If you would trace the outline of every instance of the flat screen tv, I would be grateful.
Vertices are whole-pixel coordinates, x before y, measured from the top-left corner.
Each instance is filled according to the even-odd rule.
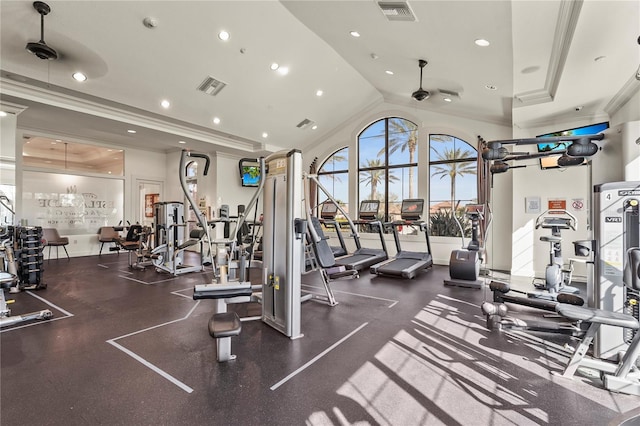
[[[546,134],[538,135],[538,138],[564,136],[573,136],[597,134],[609,128],[609,122],[599,123],[555,132]],[[554,151],[563,152],[565,151],[570,143],[558,142],[560,143],[541,143],[537,144],[537,149],[539,153]],[[560,152],[559,154],[546,156],[540,158],[540,165],[541,169],[546,169],[559,168],[558,161],[562,154]]]
[[[260,182],[260,167],[257,165],[241,165],[241,183],[243,187],[258,187]]]

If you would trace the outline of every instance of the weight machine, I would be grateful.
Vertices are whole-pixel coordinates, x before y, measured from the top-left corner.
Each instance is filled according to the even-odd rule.
[[[195,229],[190,231],[189,238],[185,240],[184,236],[188,224],[184,220],[184,204],[180,202],[171,201],[154,203],[154,220],[156,225],[154,238],[156,246],[151,252],[150,258],[157,271],[167,272],[175,276],[186,273],[203,271],[205,260],[202,239],[205,233],[204,229]],[[184,253],[187,248],[200,243],[200,265],[190,265],[184,264]]]
[[[301,277],[304,254],[303,246],[306,222],[302,217],[302,157],[299,150],[277,152],[259,160],[261,177],[258,189],[247,206],[246,211],[251,211],[259,195],[263,193],[263,255],[262,284],[254,287],[248,280],[248,257],[242,254],[234,256],[237,231],[244,223],[244,214],[241,214],[229,239],[216,241],[216,261],[214,265],[214,282],[195,286],[193,299],[216,299],[214,313],[209,322],[209,333],[217,342],[217,358],[219,363],[235,359],[231,352],[231,337],[240,334],[241,322],[236,313],[227,311],[227,303],[261,302],[262,308],[261,321],[292,339],[303,337],[300,326],[301,306]],[[207,159],[206,169],[209,163],[207,156],[183,151],[182,161],[189,155]],[[204,218],[196,211],[199,223],[204,223]],[[187,196],[189,202],[195,204],[191,197]]]

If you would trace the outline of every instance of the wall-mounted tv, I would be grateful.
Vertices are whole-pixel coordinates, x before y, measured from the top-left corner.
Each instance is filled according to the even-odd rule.
[[[239,169],[241,181],[241,185],[244,187],[258,187],[260,182],[260,177],[261,173],[259,164],[257,164],[255,159],[241,159],[239,162]]]
[[[560,143],[541,143],[537,144],[537,149],[539,153],[550,152],[560,152],[556,155],[551,155],[540,158],[540,165],[541,169],[546,169],[559,168],[558,161],[562,154],[567,148],[570,143],[558,142]],[[600,123],[574,128],[536,136],[538,137],[575,136],[597,134],[609,128],[609,122]]]

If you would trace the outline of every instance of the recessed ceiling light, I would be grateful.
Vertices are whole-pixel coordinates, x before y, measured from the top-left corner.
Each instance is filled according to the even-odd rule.
[[[137,133],[136,130],[129,129],[128,131],[127,129],[127,132],[133,134]]]
[[[486,47],[490,45],[490,43],[488,40],[484,39],[476,39],[475,42],[476,45],[482,47]]]
[[[166,109],[170,107],[170,103],[167,99],[161,101],[161,106]]]
[[[273,63],[270,65],[270,69],[273,71],[277,70],[279,68],[279,64],[277,63]]]
[[[489,90],[497,90],[497,87],[494,85],[488,84],[484,86],[486,87],[485,88]]]
[[[213,119],[213,123],[215,124],[219,124],[221,120],[219,119],[221,118],[215,117]]]
[[[311,128],[313,130],[315,130],[319,127],[317,125],[313,125]]]
[[[289,71],[289,68],[287,67],[279,67],[278,72],[279,73],[282,75],[287,75]]]
[[[6,117],[8,114],[4,111],[0,111],[0,117]]]
[[[83,82],[87,80],[87,76],[84,73],[80,72],[76,72],[72,74],[72,76],[75,80],[79,82]]]
[[[220,40],[225,41],[229,40],[230,36],[230,35],[226,30],[225,32],[224,30],[219,32],[218,37]]]
[[[267,132],[263,132],[262,135],[263,138],[267,138],[268,137],[268,133]]]
[[[360,33],[356,31],[350,31],[350,35],[356,38],[360,37]]]
[[[317,96],[319,97],[323,95],[323,91],[321,90],[317,90],[316,95]]]
[[[56,139],[55,142],[62,142],[62,140],[58,139]]]
[[[181,140],[177,142],[180,144],[186,144],[186,142]]]
[[[386,70],[385,73],[389,75],[394,75],[394,72],[390,70]]]

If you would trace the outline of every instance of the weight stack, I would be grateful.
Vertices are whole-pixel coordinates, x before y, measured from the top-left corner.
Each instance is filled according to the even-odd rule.
[[[624,312],[628,314],[633,316],[636,320],[640,320],[640,292],[631,291],[627,288],[626,295],[626,302]],[[625,340],[629,345],[635,334],[639,331],[630,329],[625,329]]]
[[[43,259],[44,261],[42,238],[43,232],[41,227],[17,227],[15,234],[17,244],[16,257],[18,261],[18,275],[21,289],[37,289],[46,288],[46,284],[43,281]]]

